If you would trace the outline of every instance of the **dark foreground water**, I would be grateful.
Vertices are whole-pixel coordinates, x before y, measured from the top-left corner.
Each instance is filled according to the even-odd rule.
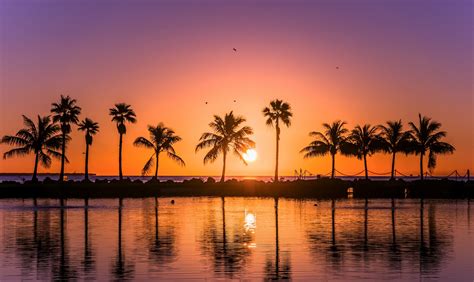
[[[74,278],[79,280],[148,279],[211,279],[220,278],[243,279],[287,278],[306,280],[360,280],[364,279],[429,280],[474,281],[474,244],[472,204],[465,200],[425,200],[422,206],[419,200],[369,200],[367,207],[364,200],[337,200],[333,210],[331,201],[257,198],[176,198],[174,206],[169,198],[159,198],[157,206],[154,198],[142,199],[124,199],[120,209],[119,200],[90,200],[88,209],[84,208],[84,200],[68,200],[62,209],[58,200],[38,200],[36,208],[32,200],[0,200],[0,280],[45,280]]]

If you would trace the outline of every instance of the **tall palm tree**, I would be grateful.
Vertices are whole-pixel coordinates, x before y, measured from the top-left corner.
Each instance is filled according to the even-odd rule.
[[[51,166],[51,156],[60,159],[63,155],[58,150],[60,149],[63,141],[63,137],[60,133],[60,127],[51,121],[50,116],[42,117],[38,116],[38,123],[36,124],[29,118],[23,115],[23,120],[25,128],[21,129],[13,136],[6,135],[1,139],[1,143],[18,147],[4,153],[3,158],[6,159],[15,156],[22,156],[27,155],[33,152],[35,155],[35,161],[32,181],[37,182],[37,177],[38,163],[47,168]]]
[[[182,166],[186,165],[182,158],[177,155],[173,146],[177,142],[181,141],[181,137],[177,136],[173,130],[167,127],[165,127],[163,123],[160,123],[155,127],[148,125],[148,130],[150,134],[150,140],[143,137],[138,137],[134,142],[134,146],[141,146],[147,148],[153,149],[154,152],[149,159],[145,164],[142,170],[142,175],[146,175],[153,166],[153,162],[155,159],[155,173],[153,179],[157,179],[158,174],[159,160],[160,153],[165,152],[169,158],[175,161]]]
[[[423,159],[428,150],[428,169],[431,171],[436,167],[436,154],[443,154],[452,153],[456,150],[450,143],[439,141],[448,134],[444,131],[439,131],[442,124],[427,117],[423,117],[419,113],[419,124],[418,126],[411,122],[409,124],[413,132],[411,134],[413,150],[416,155],[420,155],[420,179],[423,180]]]
[[[93,135],[97,134],[98,130],[99,132],[99,127],[98,123],[88,118],[85,118],[79,125],[79,130],[81,131],[85,131],[85,140],[86,144],[85,159],[85,181],[89,181],[88,167],[89,153],[89,146],[92,145],[93,139]]]
[[[287,103],[277,99],[270,102],[270,107],[265,107],[263,110],[263,115],[267,118],[266,123],[269,126],[275,127],[276,131],[276,153],[275,174],[274,181],[278,182],[279,147],[280,133],[280,122],[281,122],[288,127],[291,125],[291,116],[292,118],[291,106]]]
[[[310,132],[310,136],[316,138],[307,147],[303,148],[300,152],[305,153],[304,158],[307,158],[319,156],[323,156],[330,153],[332,160],[332,165],[331,178],[334,178],[335,172],[335,155],[339,152],[346,154],[348,145],[347,138],[345,135],[348,131],[344,126],[346,122],[338,120],[333,122],[332,124],[325,123],[323,124],[324,132]]]
[[[352,130],[348,139],[351,149],[349,153],[350,154],[355,156],[359,159],[363,159],[364,165],[365,175],[365,179],[368,180],[368,174],[367,157],[373,154],[378,151],[382,150],[382,138],[378,134],[378,127],[372,126],[370,124],[366,124],[363,126],[358,125]]]
[[[381,132],[381,136],[383,139],[383,148],[385,152],[392,154],[391,179],[393,180],[395,176],[395,160],[397,152],[403,152],[407,154],[410,152],[410,137],[411,131],[403,131],[403,124],[401,120],[396,121],[387,121],[386,124],[388,125],[380,125]]]
[[[122,156],[123,136],[126,132],[126,127],[125,123],[128,122],[132,123],[136,123],[136,115],[134,111],[129,104],[122,103],[117,103],[114,108],[109,109],[109,115],[112,116],[112,121],[116,122],[119,135],[119,179],[123,181],[122,166]]]
[[[214,162],[221,152],[223,155],[223,164],[222,175],[220,181],[223,182],[225,178],[226,163],[227,153],[231,151],[236,155],[246,164],[247,164],[242,155],[247,149],[255,146],[255,142],[251,140],[248,136],[253,134],[253,129],[248,126],[238,127],[247,120],[241,116],[234,116],[232,111],[223,118],[214,114],[214,121],[208,124],[214,132],[204,132],[200,138],[201,142],[197,145],[195,150],[196,152],[202,149],[210,148],[204,158],[204,165],[208,162]]]
[[[66,147],[68,139],[68,135],[71,131],[71,124],[77,124],[79,121],[78,117],[81,112],[81,108],[76,105],[76,100],[68,96],[61,95],[59,103],[52,103],[51,113],[53,113],[53,122],[59,122],[62,135],[62,146],[61,150],[62,154],[61,161],[61,167],[60,172],[59,181],[64,181],[64,175],[66,152]]]

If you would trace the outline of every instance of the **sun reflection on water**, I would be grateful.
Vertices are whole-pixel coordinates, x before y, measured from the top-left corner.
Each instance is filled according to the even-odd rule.
[[[244,235],[251,235],[255,234],[256,226],[256,216],[254,213],[246,211],[245,209],[244,216]],[[255,242],[247,242],[243,245],[249,248],[256,248],[256,246],[257,246]]]

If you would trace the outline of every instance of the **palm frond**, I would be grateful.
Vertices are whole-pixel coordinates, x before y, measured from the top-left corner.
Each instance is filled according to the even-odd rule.
[[[3,136],[0,143],[15,146],[25,146],[29,144],[31,144],[30,140],[27,140],[21,137],[14,136],[10,136],[6,135],[7,136]]]
[[[148,160],[145,164],[141,171],[142,175],[143,176],[147,175],[153,166],[154,164],[154,158],[157,157],[156,154],[153,154]]]
[[[209,163],[210,163],[214,162],[217,158],[219,154],[221,148],[216,146],[215,146],[209,150],[206,154],[203,160],[204,164]]]
[[[195,152],[199,152],[198,151],[206,148],[216,146],[219,142],[220,144],[220,140],[212,139],[207,139],[202,141],[196,145]]]
[[[134,146],[148,148],[152,149],[156,149],[153,143],[144,137],[137,137],[133,143]]]
[[[38,153],[39,161],[45,168],[49,168],[51,165],[51,157],[50,157],[46,154],[41,151],[39,152]]]
[[[185,163],[183,159],[176,154],[169,151],[167,151],[167,156],[171,159],[178,163],[179,165],[184,166],[185,166]]]
[[[26,147],[12,149],[8,151],[3,154],[3,158],[6,159],[16,156],[23,156],[27,155],[32,151],[31,147],[26,146]]]

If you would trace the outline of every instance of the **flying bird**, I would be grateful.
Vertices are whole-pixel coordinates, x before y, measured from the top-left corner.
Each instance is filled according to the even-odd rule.
[[[336,66],[336,69],[339,69],[339,66]]]
[[[237,49],[235,48],[232,49],[234,50],[232,51],[237,52]]]
[[[236,101],[237,100],[234,100],[234,104]]]

